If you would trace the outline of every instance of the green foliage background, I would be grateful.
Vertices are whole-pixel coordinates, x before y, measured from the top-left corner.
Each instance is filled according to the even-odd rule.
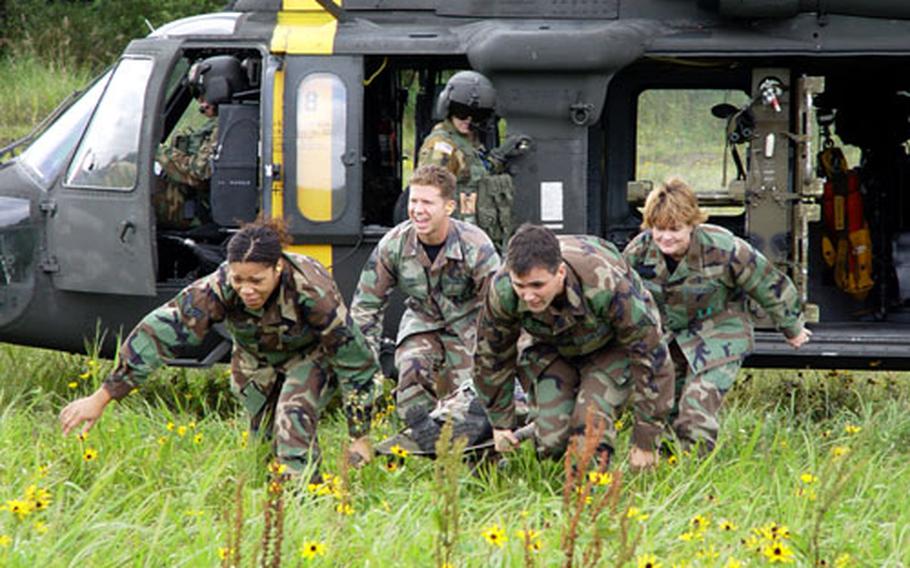
[[[223,0],[0,0],[0,146],[24,135],[70,93],[86,85],[89,79],[114,61],[130,40],[146,36],[149,32],[145,20],[157,27],[175,19],[223,9],[227,3]]]

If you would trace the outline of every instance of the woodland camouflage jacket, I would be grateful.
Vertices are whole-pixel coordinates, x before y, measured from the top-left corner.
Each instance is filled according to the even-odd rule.
[[[432,264],[424,248],[419,242],[411,221],[405,221],[388,232],[377,245],[363,269],[352,303],[352,316],[374,350],[377,350],[381,336],[383,312],[392,290],[397,286],[405,295],[406,310],[399,325],[398,342],[413,334],[444,329],[458,335],[467,343],[473,343],[475,325],[482,299],[480,294],[499,266],[500,260],[491,241],[482,230],[468,223],[450,219],[447,239]]]
[[[496,274],[487,293],[478,328],[478,343],[475,358],[475,386],[479,396],[485,403],[492,422],[498,428],[514,428],[514,380],[517,364],[517,341],[521,330],[527,330],[533,341],[553,345],[560,355],[570,361],[605,348],[624,348],[628,353],[633,383],[632,404],[636,419],[633,441],[641,447],[650,447],[662,429],[661,423],[669,412],[673,398],[673,369],[662,332],[658,311],[639,278],[612,244],[593,236],[559,236],[563,259],[567,267],[564,294],[556,297],[548,309],[540,314],[532,313],[514,291],[508,271],[502,267]]]
[[[672,274],[650,231],[641,232],[625,249],[624,256],[639,274],[659,307],[669,343],[675,339],[693,371],[698,372],[741,359],[753,349],[753,326],[745,304],[746,296],[751,297],[771,318],[789,338],[799,334],[803,326],[797,290],[789,278],[753,247],[724,228],[708,224],[695,226],[688,251]]]
[[[342,297],[333,279],[319,263],[305,255],[285,254],[288,265],[282,272],[278,288],[262,308],[254,310],[246,308],[239,296],[230,285],[228,264],[224,263],[213,273],[190,284],[167,303],[147,315],[128,336],[121,347],[118,366],[104,383],[105,389],[118,400],[143,383],[149,373],[173,356],[175,348],[185,345],[199,345],[213,324],[222,322],[233,341],[233,357],[250,366],[275,366],[322,348],[327,359],[327,366],[337,375],[345,401],[357,399],[360,404],[372,402],[372,378],[378,368],[359,330],[353,326]]]

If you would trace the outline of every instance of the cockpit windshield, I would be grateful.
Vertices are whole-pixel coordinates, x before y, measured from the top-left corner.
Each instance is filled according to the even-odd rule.
[[[20,160],[37,178],[41,186],[47,189],[59,175],[65,162],[78,141],[112,73],[108,71],[103,75],[46,129],[21,155]]]

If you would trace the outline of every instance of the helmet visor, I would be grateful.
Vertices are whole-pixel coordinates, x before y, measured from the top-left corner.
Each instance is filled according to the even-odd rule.
[[[449,106],[449,116],[462,120],[471,118],[474,123],[484,122],[490,119],[492,115],[492,110],[487,109],[476,108],[452,101]]]

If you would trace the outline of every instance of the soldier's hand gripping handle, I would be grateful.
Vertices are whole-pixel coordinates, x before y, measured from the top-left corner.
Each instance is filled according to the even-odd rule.
[[[490,158],[501,165],[504,165],[511,160],[516,158],[528,152],[531,147],[532,140],[529,136],[520,134],[513,134],[506,137],[502,144],[496,148],[492,149],[489,153]]]
[[[89,396],[75,400],[67,405],[61,412],[59,417],[64,436],[67,435],[74,429],[85,421],[85,425],[82,431],[83,433],[88,431],[101,416],[105,408],[112,398],[110,394],[102,386],[96,392]]]

